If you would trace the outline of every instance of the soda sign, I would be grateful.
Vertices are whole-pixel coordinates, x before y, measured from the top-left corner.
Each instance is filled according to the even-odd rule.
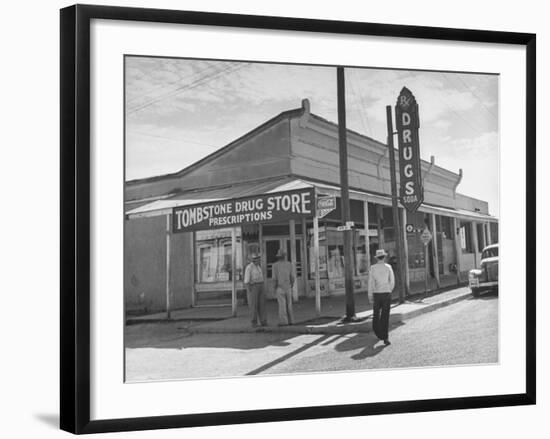
[[[318,218],[323,218],[329,213],[336,209],[336,196],[327,196],[323,197],[317,197],[317,214]]]
[[[409,89],[404,86],[398,97],[395,109],[396,125],[398,136],[400,179],[400,196],[401,204],[410,212],[415,212],[424,200],[423,193],[419,147],[419,121],[418,106],[415,98]]]

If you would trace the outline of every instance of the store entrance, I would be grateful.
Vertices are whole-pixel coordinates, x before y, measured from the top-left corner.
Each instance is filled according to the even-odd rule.
[[[281,247],[285,252],[286,256],[286,260],[291,261],[291,249],[289,237],[284,237],[278,236],[276,237],[265,237],[263,241],[263,253],[265,254],[265,258],[267,281],[267,293],[268,297],[275,297],[275,292],[274,283],[272,277],[272,269],[273,265],[277,260],[276,256]],[[297,278],[294,287],[298,292],[299,296],[305,293],[303,291],[302,272],[302,258],[301,239],[297,237],[295,241],[296,249],[296,270]]]

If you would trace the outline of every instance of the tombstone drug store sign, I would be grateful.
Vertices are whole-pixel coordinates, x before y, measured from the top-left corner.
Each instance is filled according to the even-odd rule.
[[[224,200],[187,206],[178,206],[173,209],[172,222],[172,231],[176,233],[217,228],[232,227],[248,224],[253,224],[269,222],[283,222],[292,219],[299,219],[304,217],[313,217],[315,213],[315,196],[313,188],[275,193],[235,199]]]

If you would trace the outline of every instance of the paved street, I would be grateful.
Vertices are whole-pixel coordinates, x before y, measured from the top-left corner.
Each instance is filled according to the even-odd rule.
[[[183,322],[132,325],[126,328],[126,341],[127,381],[134,381],[270,374],[379,368],[419,367],[464,364],[493,363],[498,361],[498,298],[491,294],[477,299],[471,298],[400,323],[393,326],[390,335],[391,345],[386,347],[371,333],[301,335],[273,333],[225,334],[189,334]]]

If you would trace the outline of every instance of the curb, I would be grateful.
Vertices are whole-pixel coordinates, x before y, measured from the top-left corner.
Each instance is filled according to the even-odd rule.
[[[202,328],[198,327],[184,328],[188,334],[220,334],[259,333],[304,334],[342,334],[364,332],[371,332],[370,318],[364,322],[329,326],[315,326],[297,325],[280,327],[274,326],[255,328],[250,327],[242,328],[234,328],[221,326],[214,328],[208,327]]]
[[[371,316],[367,316],[361,321],[356,323],[336,324],[328,326],[301,325],[287,326],[282,327],[272,326],[257,328],[248,327],[240,328],[235,328],[230,326],[204,327],[196,326],[188,328],[184,328],[188,334],[218,334],[260,333],[315,334],[335,334],[366,333],[371,332]],[[423,307],[407,312],[390,314],[390,325],[404,321],[418,316],[453,304],[466,299],[472,296],[470,290],[454,297],[427,305]]]
[[[127,326],[143,324],[149,324],[166,323],[168,324],[180,322],[195,322],[202,323],[219,321],[228,319],[227,317],[213,318],[200,318],[194,317],[192,318],[173,318],[169,319],[163,318],[150,318],[146,319],[134,318],[130,318],[126,319],[125,324]]]

